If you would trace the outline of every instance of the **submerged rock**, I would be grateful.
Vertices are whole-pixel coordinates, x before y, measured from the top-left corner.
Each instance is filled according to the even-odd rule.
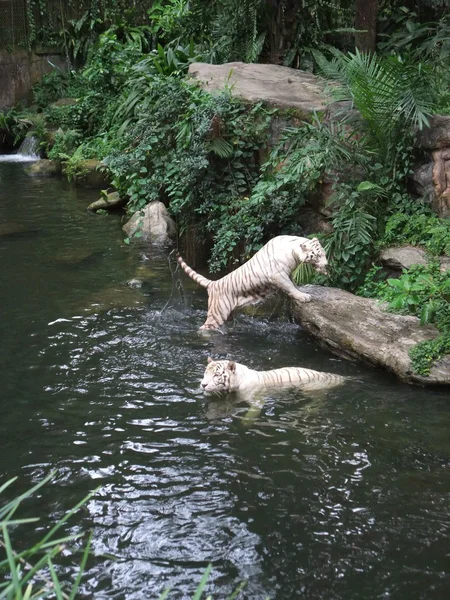
[[[42,177],[46,177],[59,176],[61,173],[61,165],[57,161],[46,159],[42,159],[31,164],[26,171],[31,176]]]
[[[413,383],[430,384],[450,384],[450,356],[444,358],[434,364],[429,377],[420,376],[413,371],[408,351],[419,342],[432,339],[440,334],[432,325],[421,326],[417,317],[400,315],[387,312],[376,300],[359,297],[343,290],[312,285],[304,286],[300,290],[312,296],[312,301],[304,304],[294,303],[294,314],[296,319],[304,329],[317,338],[319,342],[336,354],[347,358],[361,360],[386,369],[404,381]]]
[[[123,284],[118,284],[106,288],[93,295],[82,307],[82,312],[89,314],[98,314],[113,309],[140,308],[145,306],[146,302],[146,296],[140,291],[129,287]]]
[[[174,222],[171,218],[164,204],[158,200],[151,202],[143,209],[134,213],[130,220],[123,226],[123,230],[128,237],[133,240],[151,243],[158,246],[166,246],[172,244],[172,239],[176,232],[176,227]]]
[[[103,251],[88,249],[90,248],[78,248],[76,249],[72,249],[65,251],[63,251],[55,256],[54,260],[59,263],[68,266],[78,266],[103,255]]]
[[[95,201],[88,206],[88,210],[92,211],[96,211],[101,209],[105,210],[109,210],[121,207],[126,203],[126,199],[120,197],[119,192],[111,192],[99,199],[100,200]]]
[[[295,108],[302,112],[307,114],[325,109],[324,94],[324,86],[317,76],[307,72],[283,66],[270,64],[250,64],[239,62],[234,62],[218,65],[197,62],[190,64],[189,73],[191,77],[196,79],[204,89],[209,91],[229,89],[231,94],[252,103],[263,101],[278,107],[287,108]]]
[[[19,237],[17,236],[25,237],[29,235],[34,235],[39,233],[43,230],[35,228],[30,229],[21,224],[13,222],[0,224],[0,237]]]
[[[20,234],[27,230],[26,229],[25,226],[19,223],[13,222],[7,223],[0,223],[0,237],[5,237],[7,236]]]

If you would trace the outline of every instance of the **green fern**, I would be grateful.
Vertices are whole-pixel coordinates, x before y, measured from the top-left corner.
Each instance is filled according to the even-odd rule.
[[[337,49],[329,49],[333,57],[328,61],[320,51],[312,51],[320,71],[324,76],[334,82],[327,90],[337,101],[350,100],[362,115],[372,141],[383,157],[387,157],[400,133],[416,127],[420,129],[429,125],[428,117],[432,114],[435,103],[435,83],[432,70],[422,63],[405,63],[398,57],[381,58],[374,54],[364,54],[356,50],[354,54],[345,55]]]

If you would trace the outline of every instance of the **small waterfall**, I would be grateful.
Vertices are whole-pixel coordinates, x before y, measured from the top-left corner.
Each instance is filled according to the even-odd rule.
[[[38,154],[39,144],[38,140],[34,135],[30,135],[25,137],[20,146],[17,154],[25,156],[36,159],[40,158]]]
[[[29,162],[39,160],[39,156],[38,152],[39,148],[39,142],[37,138],[33,135],[29,135],[24,138],[16,154],[10,154],[0,155],[0,162]]]

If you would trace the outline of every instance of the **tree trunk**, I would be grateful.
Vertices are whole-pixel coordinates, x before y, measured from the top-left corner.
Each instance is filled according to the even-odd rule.
[[[376,31],[378,7],[378,0],[356,0],[355,11],[355,28],[358,30],[365,30],[364,33],[359,33],[355,34],[355,44],[357,49],[363,52],[374,52],[376,44]]]

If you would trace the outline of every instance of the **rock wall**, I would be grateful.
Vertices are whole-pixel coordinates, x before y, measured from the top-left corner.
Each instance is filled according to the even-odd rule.
[[[9,108],[15,105],[18,101],[25,100],[28,104],[31,100],[31,87],[45,74],[55,69],[49,61],[62,70],[66,69],[65,63],[60,55],[54,54],[38,54],[17,49],[12,52],[0,48],[0,110]]]
[[[430,121],[430,127],[419,132],[417,139],[417,146],[423,158],[416,166],[412,179],[413,186],[415,192],[428,198],[437,214],[443,218],[450,218],[450,116],[435,115]]]

